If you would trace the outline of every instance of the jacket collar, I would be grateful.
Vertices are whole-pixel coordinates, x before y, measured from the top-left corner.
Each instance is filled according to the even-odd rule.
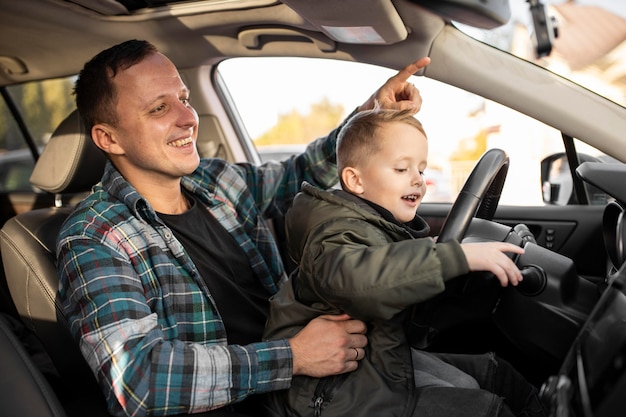
[[[402,223],[397,220],[390,211],[379,205],[368,200],[342,190],[333,190],[334,194],[343,198],[354,202],[371,213],[381,216],[385,220],[398,226],[406,230],[412,237],[417,238],[428,236],[430,229],[429,225],[417,214],[411,222]]]

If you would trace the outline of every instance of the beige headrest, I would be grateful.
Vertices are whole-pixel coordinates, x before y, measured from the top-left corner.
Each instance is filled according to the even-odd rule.
[[[106,156],[93,142],[89,133],[85,131],[77,110],[74,110],[58,127],[54,132],[39,158],[31,175],[30,180],[31,184],[42,190],[52,193],[76,193],[89,191],[93,185],[100,181],[103,173],[106,160]]]

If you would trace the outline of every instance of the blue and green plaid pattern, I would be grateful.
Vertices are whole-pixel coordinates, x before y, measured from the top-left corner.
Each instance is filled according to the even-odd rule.
[[[66,221],[58,239],[58,271],[60,278],[59,296],[81,351],[103,387],[110,411],[116,415],[163,415],[204,411],[239,401],[251,394],[289,388],[293,362],[287,340],[265,341],[244,346],[228,345],[223,323],[208,290],[189,256],[145,199],[108,162],[102,180]],[[283,265],[273,237],[265,219],[283,215],[304,180],[326,189],[336,183],[335,147],[337,129],[327,137],[312,142],[304,153],[286,161],[255,166],[250,164],[232,164],[216,159],[205,159],[191,176],[182,179],[182,185],[197,196],[240,245],[249,257],[253,271],[268,291],[268,297],[276,292],[285,277]]]

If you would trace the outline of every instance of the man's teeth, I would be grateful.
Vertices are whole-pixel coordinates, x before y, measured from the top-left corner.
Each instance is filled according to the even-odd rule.
[[[188,138],[176,140],[168,143],[168,146],[179,147],[186,145],[192,142],[193,138],[189,137]]]

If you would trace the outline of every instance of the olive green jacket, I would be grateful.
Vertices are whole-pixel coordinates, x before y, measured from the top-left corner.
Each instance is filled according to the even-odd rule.
[[[293,336],[312,319],[318,315],[345,312],[368,323],[368,342],[365,358],[359,362],[358,370],[340,377],[321,378],[294,377],[291,389],[273,394],[270,398],[269,407],[274,415],[305,416],[367,416],[378,415],[393,416],[410,415],[415,400],[410,348],[405,332],[406,317],[412,305],[430,299],[444,290],[444,281],[469,272],[466,259],[457,241],[437,243],[430,237],[417,238],[406,227],[388,220],[364,200],[340,190],[324,191],[305,183],[286,216],[286,226],[290,255],[298,263],[298,269],[273,298],[265,336],[269,339]],[[425,235],[429,228],[419,215],[411,225],[419,224],[422,230],[416,234]]]

